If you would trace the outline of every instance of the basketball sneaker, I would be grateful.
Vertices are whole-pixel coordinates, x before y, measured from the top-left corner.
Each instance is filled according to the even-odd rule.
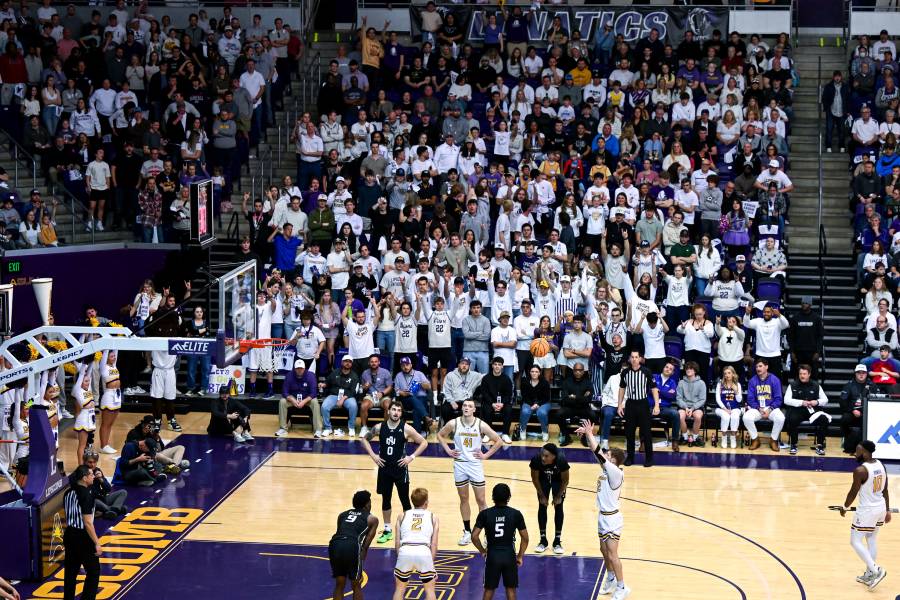
[[[250,432],[245,430],[242,435],[245,441],[252,441],[255,439],[251,434]]]
[[[541,553],[545,552],[547,548],[549,545],[548,541],[546,539],[542,538],[539,543],[535,548],[535,552],[540,554]]]
[[[629,596],[631,591],[626,585],[622,587],[617,587],[616,591],[612,596],[612,600],[623,600]]]
[[[182,428],[174,417],[169,420],[169,426],[171,430],[177,432],[181,432]]]
[[[233,433],[233,438],[236,443],[242,443],[246,440],[245,439],[239,432],[235,431]]]
[[[288,431],[282,428],[280,428],[275,432],[274,436],[279,438],[288,436]]]
[[[792,455],[796,455],[798,453],[798,449],[797,445],[791,445],[789,453]]]
[[[818,456],[824,456],[826,453],[825,447],[822,445],[817,444],[813,446],[813,449]]]
[[[887,574],[886,570],[882,567],[879,566],[875,572],[871,576],[867,581],[866,584],[870,590],[874,589],[886,576]]]
[[[376,541],[379,544],[385,544],[393,539],[393,534],[391,530],[385,529]]]
[[[561,555],[564,553],[564,549],[560,541],[559,540],[555,540],[553,546],[553,553],[557,555]]]
[[[868,584],[869,579],[871,579],[873,573],[867,569],[863,574],[856,577],[856,582],[864,584]]]
[[[610,594],[615,590],[617,585],[617,581],[612,571],[609,571],[608,574],[600,588],[599,593],[602,595],[606,595]]]
[[[459,540],[458,543],[459,546],[465,546],[471,544],[471,532],[467,531],[464,531],[463,534]]]

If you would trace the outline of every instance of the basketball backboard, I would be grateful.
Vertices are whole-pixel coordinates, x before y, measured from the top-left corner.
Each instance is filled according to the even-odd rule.
[[[256,339],[257,333],[256,312],[253,308],[256,286],[256,261],[249,261],[220,277],[219,284],[219,318],[218,329],[220,337],[224,337],[224,363],[228,365],[240,361],[241,355],[239,348],[241,340]]]

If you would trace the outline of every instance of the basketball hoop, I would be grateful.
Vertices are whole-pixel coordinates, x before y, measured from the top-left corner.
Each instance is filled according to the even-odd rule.
[[[273,348],[287,346],[290,342],[290,340],[282,338],[262,338],[260,339],[247,339],[239,341],[239,350],[242,354],[246,353],[249,349],[256,348]]]

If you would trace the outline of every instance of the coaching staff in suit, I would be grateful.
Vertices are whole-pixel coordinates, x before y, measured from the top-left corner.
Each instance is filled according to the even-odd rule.
[[[70,477],[70,489],[64,494],[64,504],[66,523],[64,538],[65,559],[64,566],[64,600],[75,600],[77,579],[82,565],[86,575],[81,596],[81,600],[95,600],[97,593],[100,574],[100,565],[99,558],[102,553],[102,548],[94,527],[94,515],[95,501],[91,491],[94,481],[94,471],[85,465],[79,465]]]

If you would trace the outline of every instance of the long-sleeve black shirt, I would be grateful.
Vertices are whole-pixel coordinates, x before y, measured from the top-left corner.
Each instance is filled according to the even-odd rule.
[[[581,379],[576,379],[574,375],[570,375],[563,380],[561,388],[561,404],[564,406],[576,406],[588,404],[592,400],[593,392],[590,377],[582,375]]]
[[[821,317],[811,310],[805,314],[802,310],[791,317],[789,331],[791,343],[791,350],[795,352],[816,352],[821,353],[823,338],[823,330]]]
[[[542,405],[550,401],[550,384],[542,377],[540,377],[537,386],[533,386],[529,380],[523,380],[521,384],[522,404],[531,406],[535,404]]]
[[[503,404],[511,404],[513,395],[513,387],[512,380],[504,374],[496,375],[489,373],[482,378],[478,391],[482,404],[491,404],[497,401],[498,395]]]

